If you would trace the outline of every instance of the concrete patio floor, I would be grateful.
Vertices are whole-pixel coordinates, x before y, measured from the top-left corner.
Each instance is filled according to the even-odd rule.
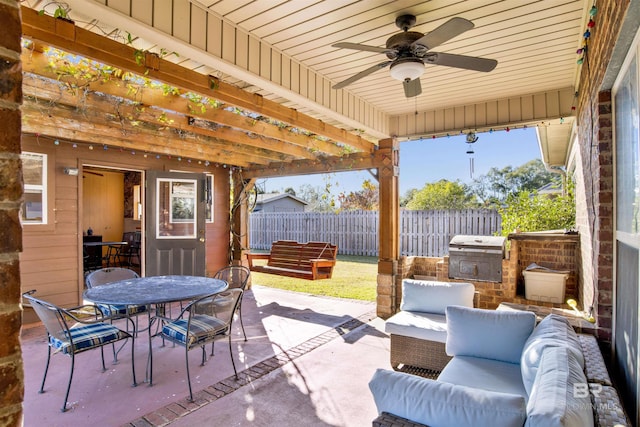
[[[153,339],[154,371],[153,387],[143,382],[148,351],[148,334],[141,333],[135,344],[135,363],[138,386],[132,388],[130,344],[120,353],[117,365],[111,364],[111,350],[106,348],[107,371],[102,373],[99,352],[93,351],[78,355],[66,414],[60,412],[70,366],[70,358],[53,355],[44,394],[38,394],[46,359],[46,338],[43,326],[23,327],[22,342],[25,375],[24,426],[66,426],[70,425],[131,426],[175,425],[180,426],[366,426],[376,417],[376,409],[367,384],[377,367],[389,368],[389,340],[383,329],[383,321],[375,316],[375,303],[309,295],[255,286],[244,294],[243,318],[248,340],[244,341],[239,321],[234,322],[232,345],[240,380],[234,378],[226,339],[216,343],[214,356],[201,368],[199,349],[189,353],[195,402],[189,402],[183,347],[162,346],[161,340]]]

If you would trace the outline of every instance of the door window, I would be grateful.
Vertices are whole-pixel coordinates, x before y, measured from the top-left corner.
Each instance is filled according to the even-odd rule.
[[[161,239],[184,238],[196,238],[197,211],[196,207],[197,185],[197,180],[171,179],[167,179],[159,178],[157,182],[156,194],[157,206],[156,238]]]

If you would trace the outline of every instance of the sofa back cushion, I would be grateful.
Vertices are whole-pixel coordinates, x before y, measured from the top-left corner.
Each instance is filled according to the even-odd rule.
[[[569,323],[567,319],[558,315],[552,314],[545,317],[536,327],[525,343],[521,359],[521,368],[523,383],[528,394],[530,394],[543,353],[548,347],[566,347],[570,355],[575,358],[581,368],[584,368],[584,358],[581,345],[577,335]]]
[[[468,283],[431,281],[408,279],[402,280],[402,301],[400,306],[400,310],[407,311],[424,312],[444,315],[446,307],[450,305],[456,305],[469,307],[473,307],[473,301],[475,290],[474,284]]]
[[[451,356],[464,356],[477,357],[496,360],[510,363],[519,364],[525,342],[534,329],[536,318],[533,313],[522,311],[500,311],[454,306],[450,306],[446,308],[447,331],[446,353]]]
[[[522,427],[526,416],[526,406],[524,397],[516,395],[489,391],[436,381],[404,373],[378,369],[369,384],[379,413],[386,412],[432,427],[458,426],[491,427],[495,426],[508,427]]]
[[[587,381],[582,368],[576,358],[572,356],[567,347],[549,347],[543,352],[537,373],[527,405],[527,419],[525,427],[593,427],[594,423],[592,405]]]

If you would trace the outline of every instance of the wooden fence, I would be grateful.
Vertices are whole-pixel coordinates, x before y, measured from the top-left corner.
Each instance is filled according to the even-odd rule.
[[[306,212],[260,212],[250,214],[250,249],[268,250],[274,240],[293,240],[301,242],[314,241],[326,241],[337,245],[340,254],[370,256],[378,256],[378,226],[379,222],[378,211],[353,211],[338,214]],[[467,209],[469,210],[436,210],[422,211],[402,210],[400,217],[400,245],[401,255],[414,256],[442,256],[448,254],[448,244],[455,235],[493,235],[501,231],[501,216],[494,210]]]

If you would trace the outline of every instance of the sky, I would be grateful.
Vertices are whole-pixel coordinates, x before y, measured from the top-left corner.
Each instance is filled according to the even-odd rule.
[[[508,166],[517,167],[531,160],[541,158],[535,127],[515,129],[491,132],[477,133],[478,139],[474,144],[466,144],[464,135],[421,140],[400,142],[400,195],[404,196],[407,191],[413,188],[421,189],[426,184],[445,179],[452,181],[458,180],[468,184],[472,182],[470,171],[470,156],[474,158],[474,178],[484,175],[493,167],[500,168]],[[300,186],[305,184],[324,188],[327,181],[332,184],[331,191],[334,195],[362,190],[362,182],[366,179],[373,180],[369,171],[355,171],[338,173],[272,178],[258,181],[264,187],[266,192],[283,192],[288,186],[297,191]],[[474,151],[473,155],[466,154],[470,148]]]

